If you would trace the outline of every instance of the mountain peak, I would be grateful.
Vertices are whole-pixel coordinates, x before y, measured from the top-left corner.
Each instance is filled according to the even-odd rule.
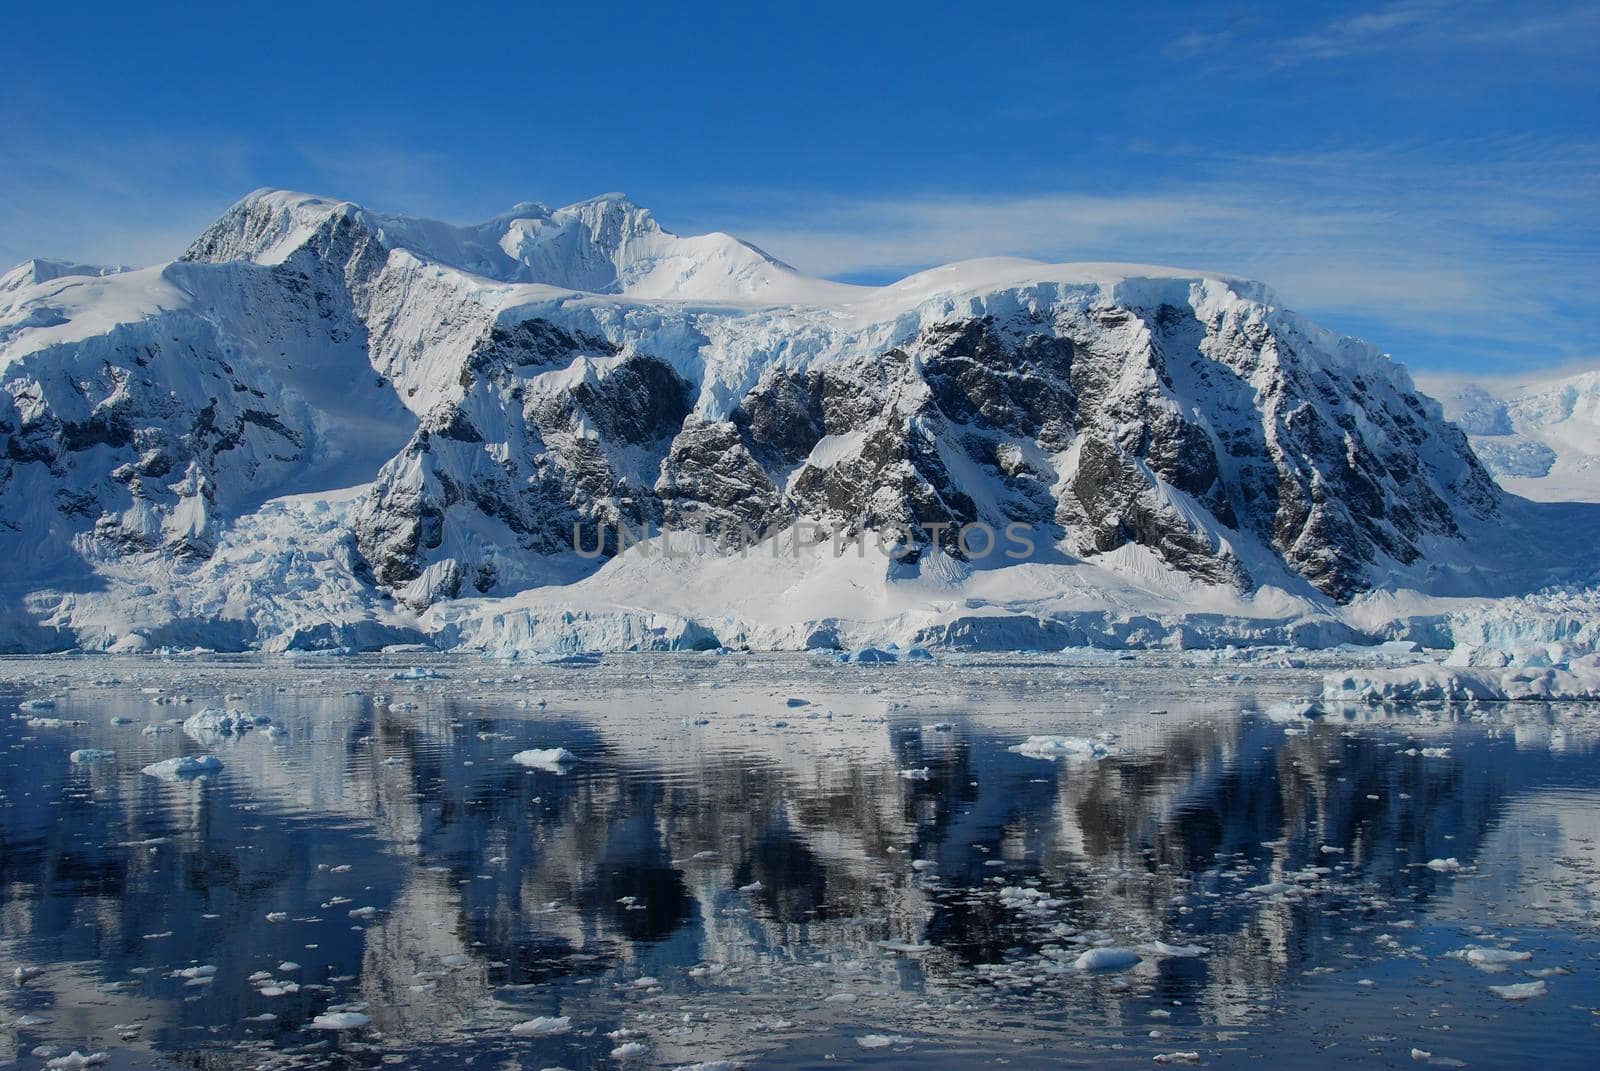
[[[348,201],[337,201],[310,194],[280,188],[262,187],[251,191],[233,205],[186,250],[183,260],[211,262],[242,260],[265,264],[279,264],[301,247],[329,220],[340,213],[359,212],[359,207]]]
[[[65,277],[97,277],[121,273],[131,269],[124,266],[108,265],[93,265],[43,258],[33,258],[0,274],[0,294],[11,293],[26,287]]]
[[[619,192],[606,193],[552,210],[539,201],[523,201],[483,223],[463,226],[407,216],[375,213],[349,202],[283,189],[261,187],[238,201],[189,248],[183,259],[211,262],[241,260],[270,265],[284,262],[340,215],[356,219],[382,246],[503,283],[547,285],[575,291],[628,296],[646,300],[682,300],[787,303],[820,290],[847,289],[808,278],[755,247],[723,233],[681,237],[661,227],[652,213]]]

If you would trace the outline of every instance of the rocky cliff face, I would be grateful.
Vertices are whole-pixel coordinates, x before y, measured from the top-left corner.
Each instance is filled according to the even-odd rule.
[[[363,485],[351,522],[363,578],[414,607],[468,595],[501,595],[594,569],[573,547],[615,554],[621,529],[649,526],[772,533],[804,520],[835,526],[1025,524],[1048,551],[1123,568],[1129,548],[1177,574],[1245,591],[1266,583],[1342,599],[1420,570],[1502,509],[1500,494],[1455,427],[1378,352],[1283,312],[1258,285],[1169,271],[977,261],[874,290],[816,281],[725,235],[680,239],[614,196],[554,211],[533,204],[465,229],[374,214],[348,203],[263,191],[236,205],[171,266],[110,274],[75,265],[23,266],[0,282],[0,485],[11,582],[145,556],[205,560],[228,527],[273,495]],[[955,559],[965,554],[954,528],[917,535],[911,563],[935,540]]]
[[[576,522],[588,547],[620,524],[763,534],[806,518],[835,529],[911,527],[918,544],[937,538],[950,555],[963,557],[958,527],[979,522],[998,532],[1017,522],[1089,559],[1133,543],[1173,569],[1212,583],[1250,586],[1256,569],[1278,565],[1341,601],[1367,588],[1378,563],[1415,564],[1430,537],[1459,539],[1464,525],[1494,516],[1499,494],[1458,433],[1409,387],[1308,360],[1294,349],[1305,341],[1228,317],[1203,320],[1191,306],[1097,308],[1044,324],[985,316],[932,324],[903,345],[808,369],[770,369],[723,419],[692,413],[692,386],[649,356],[614,358],[602,343],[585,347],[544,322],[520,324],[520,331],[557,339],[559,371],[473,386],[461,406],[433,419],[403,457],[385,469],[363,519],[362,540],[385,584],[409,580],[435,560],[453,559],[464,574],[506,577],[506,555],[570,551]],[[429,519],[441,503],[505,522],[510,534],[466,546]],[[508,413],[517,434],[485,438],[476,427],[501,427]],[[407,534],[397,541],[379,534],[399,524]],[[413,490],[431,477],[438,492]],[[930,520],[952,527],[915,530]]]

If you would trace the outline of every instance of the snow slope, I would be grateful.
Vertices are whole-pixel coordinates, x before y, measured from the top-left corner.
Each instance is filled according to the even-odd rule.
[[[482,224],[463,226],[375,213],[349,202],[263,189],[235,204],[174,263],[124,271],[33,260],[0,278],[0,647],[368,647],[423,638],[503,653],[736,643],[779,648],[878,642],[1039,647],[1087,643],[1329,642],[1439,628],[1452,611],[1600,573],[1600,511],[1505,498],[1442,412],[1382,352],[1285,311],[1264,285],[1215,274],[1149,266],[987,259],[940,267],[879,288],[815,280],[727,234],[678,237],[618,194],[555,209],[527,202]],[[952,530],[915,533],[905,559],[819,555],[777,560],[703,553],[680,560],[626,546],[621,529],[694,529],[785,537],[812,523],[832,531],[929,522],[1020,527],[1032,547],[1020,561],[973,556]],[[1544,426],[1577,429],[1593,404],[1577,401]]]

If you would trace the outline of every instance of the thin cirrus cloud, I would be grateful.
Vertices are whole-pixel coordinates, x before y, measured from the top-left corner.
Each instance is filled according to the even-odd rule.
[[[987,256],[1153,263],[1251,276],[1271,284],[1285,300],[1334,328],[1365,335],[1418,366],[1533,367],[1584,358],[1600,306],[1589,282],[1600,275],[1600,144],[1549,137],[1503,136],[1229,154],[1181,145],[1128,147],[1125,174],[1150,176],[1139,189],[1128,185],[1016,192],[928,190],[888,196],[795,190],[657,191],[645,200],[675,230],[727,230],[812,274],[879,282],[953,260]],[[255,148],[243,143],[174,147],[156,155],[175,164],[147,171],[93,167],[81,159],[35,152],[26,167],[0,175],[0,259],[9,264],[33,255],[144,264],[175,256],[225,205],[264,179]],[[379,208],[464,219],[483,218],[497,208],[489,196],[458,204],[449,195],[459,177],[431,157],[411,158],[373,151],[327,158],[303,148],[298,182]]]
[[[1318,314],[1347,314],[1391,332],[1429,360],[1467,349],[1480,362],[1500,356],[1517,363],[1572,360],[1600,306],[1586,282],[1596,276],[1600,212],[1591,196],[1600,167],[1600,147],[1511,138],[1191,160],[1181,168],[1195,179],[1138,192],[955,196],[941,193],[875,198],[814,198],[788,202],[805,206],[747,219],[739,233],[805,271],[838,277],[881,280],[951,260],[1010,254],[1047,260],[1134,261],[1235,273],[1267,281],[1290,303]]]
[[[1205,57],[1213,67],[1224,68],[1233,63],[1241,70],[1270,70],[1401,50],[1447,50],[1465,47],[1575,43],[1600,30],[1600,9],[1591,3],[1528,2],[1510,5],[1489,0],[1397,0],[1362,11],[1326,19],[1305,29],[1279,30],[1261,16],[1235,16],[1217,29],[1192,29],[1176,35],[1163,49],[1168,56],[1184,59]]]

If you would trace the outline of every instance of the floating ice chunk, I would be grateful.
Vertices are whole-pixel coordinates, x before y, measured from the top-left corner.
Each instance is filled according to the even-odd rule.
[[[166,780],[175,781],[207,774],[221,770],[223,766],[222,762],[214,756],[202,755],[200,756],[183,756],[165,760],[143,767],[142,772],[147,775]]]
[[[243,735],[265,721],[241,710],[213,708],[204,708],[186,719],[181,726],[187,735],[198,740],[207,740],[212,738]]]
[[[18,704],[20,709],[25,711],[54,709],[56,705],[54,699],[44,698],[39,698],[24,701]]]
[[[161,734],[170,733],[174,731],[172,726],[158,723],[146,726],[141,731],[141,735],[148,736],[155,736]]]
[[[1007,750],[1032,758],[1051,760],[1062,758],[1081,760],[1098,760],[1117,754],[1116,749],[1103,738],[1072,737],[1066,736],[1034,735],[1020,744],[1012,746]]]
[[[737,888],[740,893],[752,894],[764,891],[765,887],[759,880]]]
[[[878,947],[894,953],[911,955],[920,954],[928,951],[933,947],[929,944],[909,942],[897,939],[878,941]]]
[[[109,1054],[103,1051],[86,1054],[74,1049],[67,1055],[48,1060],[44,1066],[52,1071],[79,1071],[106,1063],[109,1059]]]
[[[530,749],[516,753],[511,757],[514,763],[527,767],[557,773],[565,773],[567,765],[578,761],[578,756],[563,747],[545,749]]]
[[[570,1017],[561,1016],[557,1017],[537,1017],[514,1025],[511,1029],[512,1034],[518,1036],[546,1036],[568,1033],[571,1028]]]
[[[107,749],[86,748],[75,750],[69,754],[69,761],[73,764],[83,765],[112,760],[116,757],[115,751]]]
[[[1261,895],[1275,895],[1291,891],[1296,887],[1283,882],[1269,882],[1248,888],[1246,893]]]
[[[390,680],[401,681],[440,680],[446,679],[445,675],[427,667],[414,666],[407,669],[396,672],[390,675]]]
[[[1461,863],[1454,857],[1432,859],[1425,864],[1428,869],[1439,872],[1452,872],[1461,870]]]
[[[286,912],[277,911],[279,912],[270,912],[265,915],[266,922],[274,923],[280,923],[288,920],[288,916]]]
[[[1156,1055],[1152,1058],[1154,1062],[1165,1065],[1181,1063],[1200,1063],[1200,1054],[1196,1051],[1177,1051]]]
[[[932,776],[932,770],[928,767],[910,769],[903,769],[899,771],[899,775],[902,779],[923,781],[930,780]]]
[[[586,651],[569,654],[552,656],[536,660],[544,665],[572,668],[579,668],[597,666],[603,661],[603,653],[595,651]]]
[[[1520,1001],[1545,996],[1548,992],[1547,983],[1542,979],[1530,982],[1488,987],[1490,991],[1504,999],[1512,1001]]]
[[[17,966],[13,972],[12,978],[17,985],[24,985],[31,979],[44,973],[44,969],[40,967],[28,966]]]
[[[1172,945],[1158,940],[1153,942],[1138,946],[1138,951],[1158,956],[1170,958],[1193,958],[1206,954],[1209,950],[1206,946],[1194,945]]]
[[[857,1044],[863,1049],[879,1049],[899,1045],[908,1045],[912,1043],[912,1039],[899,1035],[869,1034],[857,1038]]]
[[[871,647],[867,647],[856,651],[839,655],[837,661],[842,664],[869,664],[892,663],[897,661],[897,655],[889,651]]]
[[[1485,947],[1470,947],[1464,951],[1463,956],[1467,961],[1476,965],[1489,965],[1498,966],[1513,963],[1530,961],[1533,957],[1531,952],[1519,950]]]
[[[329,1012],[317,1015],[310,1025],[310,1029],[338,1031],[358,1029],[369,1025],[372,1021],[369,1015],[357,1012],[344,1011],[346,1012]]]
[[[610,1057],[619,1060],[627,1060],[642,1057],[649,1051],[649,1047],[641,1042],[629,1041],[617,1046],[611,1050]]]
[[[179,977],[189,979],[211,978],[218,972],[215,965],[202,965],[177,970],[173,972],[173,977]]]
[[[1104,971],[1125,970],[1138,964],[1141,960],[1139,952],[1131,948],[1105,947],[1087,950],[1074,961],[1073,966],[1080,971]]]
[[[1331,702],[1361,702],[1496,701],[1505,699],[1506,695],[1491,674],[1457,670],[1433,664],[1424,664],[1391,669],[1377,669],[1345,674],[1327,674],[1324,678],[1323,700]]]
[[[1563,967],[1546,967],[1548,968],[1532,969],[1523,972],[1533,978],[1544,978],[1565,976],[1573,973],[1570,969]]]

